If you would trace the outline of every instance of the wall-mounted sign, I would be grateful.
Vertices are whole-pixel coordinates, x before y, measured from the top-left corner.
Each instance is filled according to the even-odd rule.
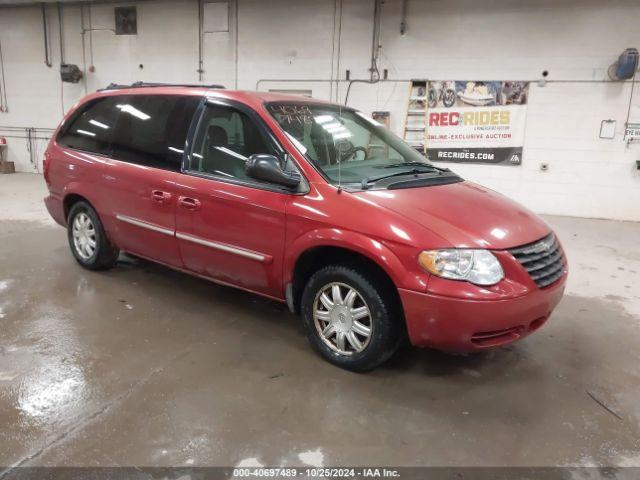
[[[435,161],[512,165],[521,165],[525,130],[526,110],[529,87],[529,82],[477,81],[428,82],[428,106],[426,136],[426,152],[430,160]]]
[[[640,139],[640,123],[629,123],[628,125],[627,123],[627,127],[625,130],[625,140],[632,139]]]
[[[612,119],[608,119],[606,120],[602,120],[601,123],[599,138],[604,139],[614,139],[615,137],[616,121]]]

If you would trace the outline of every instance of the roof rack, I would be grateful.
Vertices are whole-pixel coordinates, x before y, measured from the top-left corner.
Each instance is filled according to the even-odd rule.
[[[197,84],[181,84],[159,83],[152,83],[137,81],[130,85],[126,85],[111,83],[106,87],[97,91],[112,90],[133,88],[154,87],[176,87],[199,88],[225,89],[225,86],[218,84],[203,85]]]

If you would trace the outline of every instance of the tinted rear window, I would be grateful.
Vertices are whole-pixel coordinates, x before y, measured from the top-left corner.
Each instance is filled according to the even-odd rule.
[[[112,141],[112,155],[114,159],[137,164],[176,171],[180,170],[182,156],[188,131],[194,114],[201,99],[197,97],[162,95],[133,95],[126,98],[126,101],[117,106],[120,112],[120,116]]]
[[[57,139],[58,144],[64,147],[72,148],[89,152],[103,154],[108,154],[111,138],[118,116],[119,110],[117,106],[120,97],[107,97],[92,101],[73,117],[69,125]]]

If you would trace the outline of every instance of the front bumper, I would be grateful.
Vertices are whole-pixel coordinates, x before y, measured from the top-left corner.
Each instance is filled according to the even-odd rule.
[[[510,343],[528,335],[542,326],[562,297],[567,277],[566,272],[558,281],[546,288],[532,290],[523,295],[513,298],[497,300],[472,300],[399,289],[400,296],[403,304],[409,339],[414,346],[430,347],[449,352],[472,352]]]

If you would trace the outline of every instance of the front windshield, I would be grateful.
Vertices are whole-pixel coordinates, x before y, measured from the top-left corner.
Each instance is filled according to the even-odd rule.
[[[304,154],[319,168],[332,183],[353,183],[362,184],[379,179],[405,173],[409,175],[421,171],[438,171],[424,157],[379,123],[354,110],[330,105],[298,103],[280,103],[267,105],[269,111],[296,146]]]

